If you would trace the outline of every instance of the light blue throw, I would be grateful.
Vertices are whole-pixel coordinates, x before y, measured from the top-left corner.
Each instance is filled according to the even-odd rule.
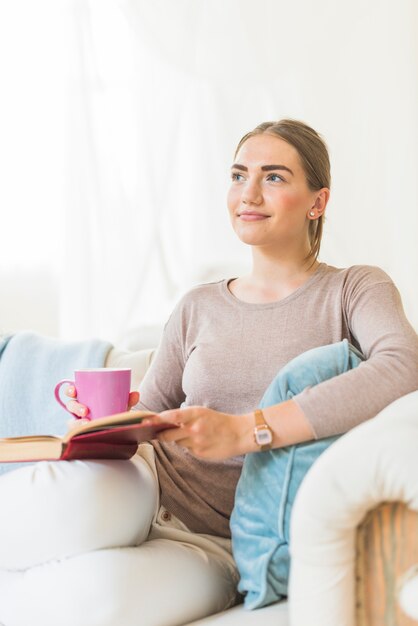
[[[297,491],[306,473],[318,457],[337,437],[330,438],[246,455],[241,476],[236,490],[235,503],[231,518],[231,526],[233,554],[240,573],[239,591],[244,595],[244,606],[248,609],[254,609],[282,599],[287,595],[289,568],[289,531],[291,511]],[[341,342],[313,349],[301,354],[282,368],[265,393],[260,404],[261,408],[271,406],[289,399],[306,388],[343,373],[359,365],[364,359],[360,352],[345,339]]]
[[[56,401],[54,395],[55,384],[61,379],[66,378],[74,379],[74,369],[103,367],[107,353],[112,346],[107,342],[99,340],[92,340],[68,342],[43,336],[32,332],[20,332],[13,335],[0,337],[0,438],[33,434],[51,434],[62,435],[67,429],[67,423],[70,416]],[[0,474],[17,468],[20,464],[0,464]]]

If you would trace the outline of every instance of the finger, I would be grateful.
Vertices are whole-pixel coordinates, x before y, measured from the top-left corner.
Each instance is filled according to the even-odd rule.
[[[65,389],[65,395],[70,396],[68,397],[76,398],[76,390],[74,386],[72,384]]]
[[[182,425],[186,424],[192,420],[199,416],[200,407],[187,407],[187,408],[168,410],[162,412],[145,419],[144,423],[156,424],[167,423],[173,423],[177,425]]]
[[[164,411],[158,414],[162,423],[168,422],[169,423],[182,424],[186,424],[197,417],[198,417],[198,407],[186,407],[188,408],[177,409]]]
[[[82,424],[85,424],[90,422],[90,420],[81,418],[73,418],[67,421],[67,429],[70,430]]]
[[[77,416],[81,418],[83,418],[87,417],[88,413],[89,412],[87,407],[81,404],[74,400],[71,400],[71,401],[67,403],[67,409],[72,413]]]
[[[177,442],[178,444],[183,445],[183,443],[186,439],[190,441],[188,434],[185,427],[180,426],[177,428],[172,428],[159,432],[155,437],[160,441],[167,443],[173,442]]]
[[[139,400],[139,396],[140,396],[139,392],[135,391],[131,392],[130,392],[129,396],[128,405],[128,409],[130,409],[137,404],[138,404]]]
[[[151,415],[150,417],[146,417],[143,421],[144,424],[156,425],[161,424],[168,423],[172,423],[179,424],[179,422],[175,420],[175,416],[174,415],[172,416],[168,415],[169,411],[159,414]]]
[[[158,434],[157,439],[166,443],[174,442],[178,445],[189,450],[192,454],[196,455],[203,456],[204,452],[204,448],[198,446],[197,442],[192,438],[182,433],[182,429],[180,428],[178,429],[168,430]]]

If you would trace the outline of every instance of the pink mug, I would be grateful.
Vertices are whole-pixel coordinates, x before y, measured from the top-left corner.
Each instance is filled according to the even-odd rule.
[[[128,410],[128,405],[131,382],[131,369],[107,368],[97,368],[95,369],[81,369],[75,371],[75,381],[65,379],[60,381],[55,388],[55,398],[62,407],[68,411],[66,404],[60,399],[60,389],[63,384],[73,385],[76,389],[77,401],[89,408],[86,419],[92,420],[117,413],[123,412]]]

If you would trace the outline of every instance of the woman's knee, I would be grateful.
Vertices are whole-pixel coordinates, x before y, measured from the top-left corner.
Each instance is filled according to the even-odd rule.
[[[136,545],[146,538],[156,508],[158,496],[154,478],[146,463],[141,458],[134,461],[100,461],[42,462],[8,473],[0,478],[0,500],[2,504],[2,514],[0,518],[0,567],[7,569],[23,569],[49,560],[71,556],[95,549],[124,545]]]
[[[86,626],[113,626],[117,624],[125,624],[123,620],[130,611],[134,601],[140,597],[141,590],[136,586],[134,581],[128,581],[118,566],[119,557],[123,549],[100,550],[61,560],[55,560],[27,569],[24,574],[15,573],[14,578],[7,586],[7,596],[1,598],[0,619],[10,626],[25,626],[30,623],[45,626]],[[131,619],[127,624],[135,624]],[[140,610],[140,606],[136,606],[136,610]]]

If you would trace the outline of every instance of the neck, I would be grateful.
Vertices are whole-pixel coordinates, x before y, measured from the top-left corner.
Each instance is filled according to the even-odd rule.
[[[276,249],[270,254],[264,249],[262,250],[258,247],[253,247],[253,268],[249,275],[230,281],[228,285],[229,290],[240,300],[252,303],[261,303],[276,302],[287,297],[304,284],[315,271],[319,265],[319,261],[306,260],[307,253],[291,255],[287,252],[279,254]]]
[[[302,250],[294,250],[292,254],[289,250],[273,251],[269,251],[255,247],[252,249],[253,261],[253,266],[250,275],[252,283],[261,287],[274,284],[278,285],[282,285],[300,281],[303,281],[315,271],[319,264],[317,260],[313,262],[312,258],[307,260],[308,250],[305,246]]]

